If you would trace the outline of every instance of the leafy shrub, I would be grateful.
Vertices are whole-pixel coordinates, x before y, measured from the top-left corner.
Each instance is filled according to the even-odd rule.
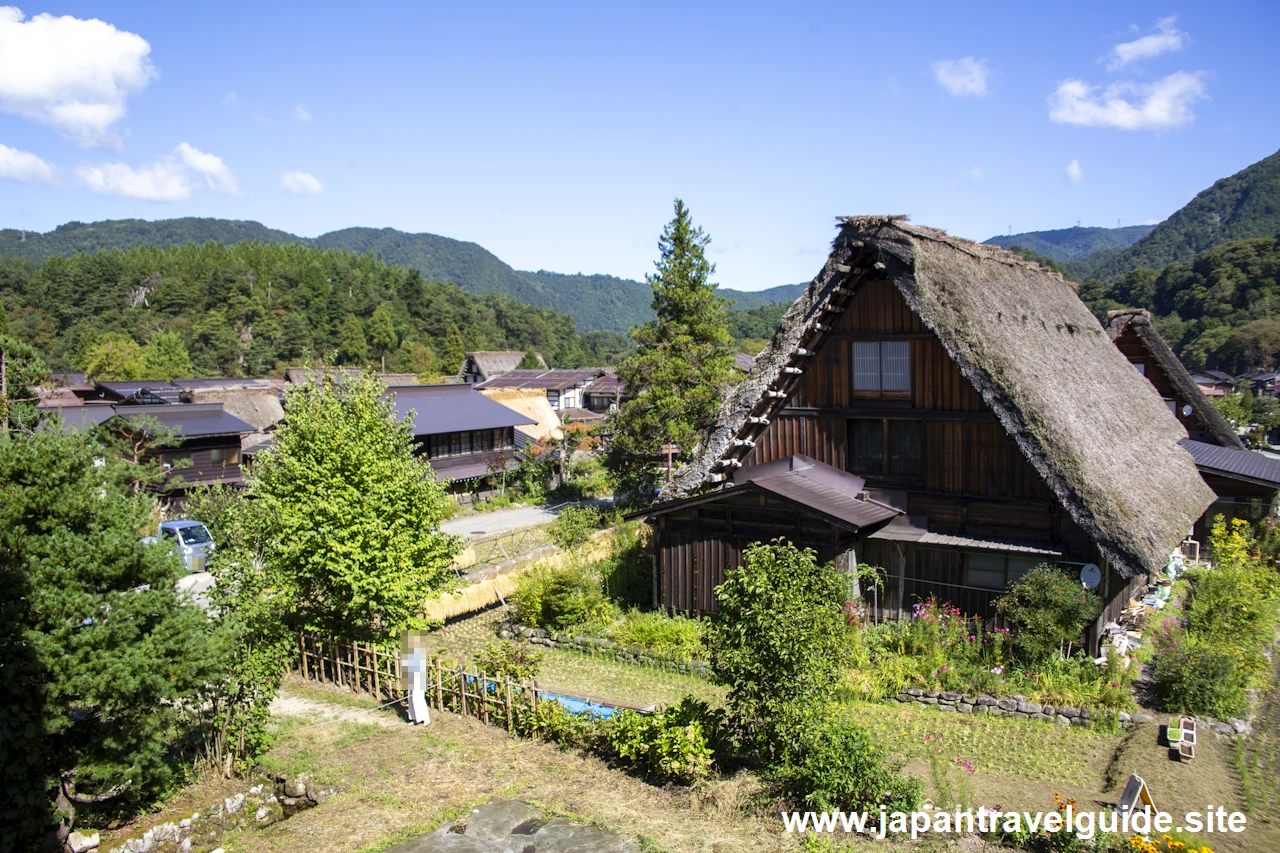
[[[602,514],[598,508],[585,506],[572,506],[565,508],[548,528],[548,535],[555,544],[566,549],[585,542],[593,532],[602,526]]]
[[[1079,639],[1086,625],[1102,611],[1102,601],[1061,570],[1048,564],[1042,564],[1016,581],[996,603],[997,611],[1014,627],[1014,644],[1030,662],[1044,661],[1055,653],[1061,654],[1066,643]]]
[[[561,703],[551,700],[539,701],[535,709],[520,703],[514,720],[516,732],[526,737],[540,737],[562,745],[592,749],[599,747],[601,740],[600,719],[592,714],[571,714]]]
[[[474,654],[475,666],[489,677],[501,679],[506,678],[519,682],[528,682],[537,677],[544,655],[540,652],[534,652],[526,644],[517,644],[508,640],[500,644],[489,643],[484,650]]]
[[[587,568],[574,565],[559,567],[540,564],[518,578],[510,600],[515,608],[517,620],[524,624],[560,632],[586,623],[599,623],[608,620],[612,613],[611,605],[604,598],[598,579]]]
[[[819,565],[814,552],[779,539],[767,544],[756,544],[744,550],[742,564],[715,590],[720,606],[719,617],[707,626],[706,643],[714,679],[729,688],[727,701],[734,723],[745,740],[766,756],[784,756],[794,747],[796,734],[804,728],[807,713],[814,704],[828,699],[838,684],[847,654],[846,623],[840,612],[846,584],[831,564]]]
[[[902,763],[888,757],[881,746],[862,728],[842,712],[828,710],[812,724],[805,728],[799,747],[778,773],[784,792],[817,812],[837,809],[876,811],[882,804],[892,811],[910,812],[919,807],[924,786],[919,778],[899,775]]]
[[[610,553],[597,566],[601,579],[602,588],[607,597],[623,606],[646,608],[652,606],[652,560],[653,554],[651,537],[648,531],[648,526],[638,522],[619,523],[615,528]]]
[[[639,767],[646,775],[687,784],[708,777],[711,772],[714,752],[711,747],[723,724],[723,712],[711,712],[706,703],[688,697],[664,712],[645,715],[625,710],[606,722],[605,737],[613,754],[618,758]]]
[[[630,610],[611,629],[610,636],[613,641],[627,647],[642,648],[662,656],[686,662],[703,658],[705,654],[703,646],[703,623],[698,620],[680,616],[669,617],[658,611],[641,612],[637,610]]]
[[[1210,647],[1196,644],[1184,637],[1181,642],[1174,641],[1167,647],[1159,649],[1154,662],[1154,685],[1165,707],[1170,711],[1216,717],[1220,719],[1242,716],[1247,712],[1248,704],[1239,671],[1230,656]]]

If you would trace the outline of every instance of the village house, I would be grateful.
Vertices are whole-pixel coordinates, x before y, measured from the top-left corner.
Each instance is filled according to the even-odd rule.
[[[1206,543],[1215,517],[1221,515],[1228,520],[1239,517],[1254,522],[1274,513],[1280,486],[1280,461],[1246,448],[1237,432],[1207,398],[1198,384],[1155,329],[1148,312],[1140,308],[1111,312],[1108,318],[1107,331],[1121,352],[1142,373],[1187,431],[1188,437],[1179,444],[1192,455],[1200,475],[1218,497],[1195,524],[1193,539],[1202,544]]]
[[[478,384],[515,370],[526,354],[521,351],[477,351],[467,353],[458,375],[461,382],[469,384]],[[540,354],[535,355],[542,369],[548,367]]]
[[[505,473],[514,470],[518,464],[517,451],[529,439],[515,428],[535,424],[534,420],[486,397],[471,384],[449,384],[388,386],[386,396],[392,400],[398,420],[407,420],[419,453],[428,457],[437,476],[462,503],[495,491]]]
[[[541,391],[565,423],[599,421],[600,415],[586,407],[586,388],[606,374],[604,368],[579,368],[575,369],[512,370],[478,385],[481,390],[508,389],[529,389]]]
[[[881,567],[884,586],[874,596],[876,617],[898,618],[932,595],[973,615],[991,618],[995,601],[1010,583],[1043,561],[1075,571],[1100,566],[1098,592],[1106,605],[1096,627],[1117,616],[1149,574],[1161,570],[1214,498],[1181,443],[1187,433],[1060,276],[995,247],[974,244],[893,216],[845,218],[824,269],[785,314],[782,325],[743,381],[728,393],[714,426],[650,508],[638,514],[655,527],[654,600],[664,608],[706,615],[717,609],[713,590],[737,564],[746,545],[782,536],[817,551],[819,559]]]
[[[63,431],[105,429],[143,436],[163,431],[172,434],[175,443],[161,448],[146,450],[142,458],[157,458],[167,473],[160,489],[169,503],[180,504],[190,486],[220,484],[234,486],[242,486],[242,437],[255,432],[254,427],[225,411],[221,403],[184,404],[180,403],[141,404],[130,402],[119,402],[112,404],[90,404],[59,409]]]
[[[609,369],[583,388],[584,402],[584,407],[590,411],[599,414],[604,414],[618,407],[631,396],[627,392],[625,383],[619,378],[614,370]]]

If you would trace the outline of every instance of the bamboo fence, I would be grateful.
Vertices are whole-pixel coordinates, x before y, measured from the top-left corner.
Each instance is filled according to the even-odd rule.
[[[537,711],[542,693],[536,682],[528,683],[515,681],[508,677],[491,677],[482,670],[468,671],[464,665],[451,665],[436,657],[429,657],[425,695],[430,706],[469,716],[514,731],[517,718],[525,711]],[[368,643],[339,643],[300,633],[298,651],[297,670],[303,677],[371,695],[381,701],[395,701],[405,697],[399,670],[399,649]]]

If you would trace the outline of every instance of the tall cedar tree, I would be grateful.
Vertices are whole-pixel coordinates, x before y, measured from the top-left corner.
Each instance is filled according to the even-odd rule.
[[[189,729],[182,708],[198,705],[202,686],[218,681],[222,653],[203,611],[174,589],[183,567],[168,548],[142,544],[138,538],[153,523],[154,499],[129,487],[130,471],[90,435],[43,429],[0,443],[0,617],[0,829],[0,849],[36,849],[30,838],[58,820],[59,842],[69,833],[77,804],[110,799],[143,800],[166,788],[183,762],[175,758]]]
[[[369,343],[375,356],[384,357],[397,346],[398,340],[390,312],[385,305],[380,305],[373,313],[369,325]]]
[[[447,375],[456,374],[461,368],[466,356],[466,346],[461,332],[456,325],[450,324],[440,354],[440,366],[441,372]]]
[[[540,369],[544,367],[542,360],[539,356],[533,349],[529,349],[525,353],[515,368],[521,370],[528,369]]]
[[[276,432],[276,444],[255,462],[249,488],[265,515],[273,519],[274,532],[265,557],[298,586],[299,618],[304,628],[345,640],[383,639],[416,624],[421,604],[451,578],[450,565],[459,548],[458,541],[438,529],[451,510],[451,500],[423,457],[415,455],[413,439],[406,423],[399,420],[381,382],[367,373],[350,380],[321,379],[286,392],[285,419]]]
[[[363,325],[358,317],[354,314],[348,314],[340,329],[340,335],[338,355],[343,364],[363,366],[369,361],[369,346],[364,333]]]
[[[678,445],[677,462],[687,461],[695,445],[709,429],[716,416],[733,368],[732,340],[727,327],[726,302],[717,293],[717,285],[709,280],[716,267],[704,255],[711,238],[691,222],[689,210],[680,199],[675,199],[675,218],[665,227],[659,242],[660,258],[655,264],[657,272],[646,277],[653,291],[654,320],[630,332],[640,348],[618,366],[618,374],[634,398],[623,403],[610,419],[613,437],[609,460],[621,486],[620,493],[632,502],[647,502],[662,475],[659,459],[664,443]]]

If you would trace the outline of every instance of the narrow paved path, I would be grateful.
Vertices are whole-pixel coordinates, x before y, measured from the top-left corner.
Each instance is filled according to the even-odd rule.
[[[546,506],[534,506],[471,514],[444,523],[440,526],[444,532],[469,538],[477,538],[520,528],[551,523],[564,508],[575,504],[563,503]],[[612,501],[605,499],[593,499],[575,505],[594,506],[603,509],[612,506]]]

